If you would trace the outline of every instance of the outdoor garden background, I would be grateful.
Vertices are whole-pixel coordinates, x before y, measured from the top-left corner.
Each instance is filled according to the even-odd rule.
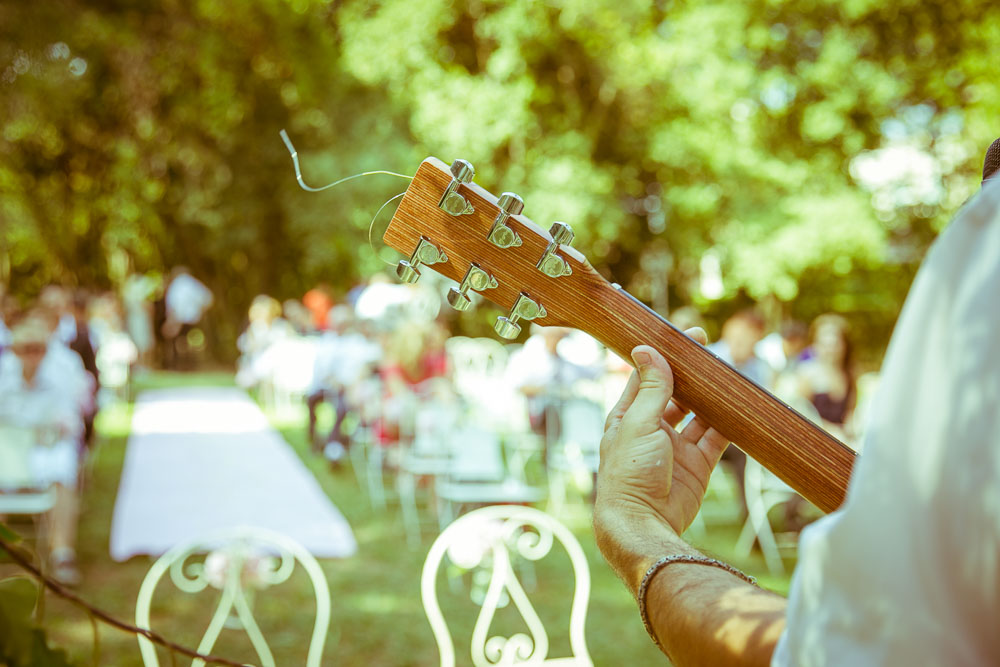
[[[401,179],[370,175],[315,195],[299,188],[279,130],[288,130],[312,186],[371,169],[412,174],[425,156],[468,159],[476,168],[476,182],[492,192],[515,191],[526,200],[525,214],[543,225],[558,219],[572,224],[578,247],[597,269],[664,315],[689,305],[698,311],[713,341],[728,315],[755,305],[771,325],[835,312],[851,321],[859,371],[875,372],[915,270],[935,236],[979,186],[983,151],[1000,133],[1000,5],[986,0],[713,0],[705,2],[385,0],[381,2],[288,0],[44,0],[0,0],[0,285],[7,297],[26,306],[48,285],[115,293],[130,274],[164,275],[185,264],[216,296],[201,327],[205,337],[196,373],[149,372],[134,379],[129,396],[106,405],[97,418],[97,441],[87,461],[78,543],[82,598],[128,621],[151,558],[114,563],[108,553],[111,515],[130,428],[131,399],[144,388],[232,384],[237,339],[256,294],[295,300],[320,283],[340,298],[400,257],[379,242],[392,210],[370,223],[379,206],[406,187]],[[433,535],[426,530],[419,547],[406,547],[398,510],[375,511],[350,466],[333,467],[307,445],[304,407],[267,413],[354,528],[360,552],[350,559],[323,561],[335,610],[324,665],[434,665],[438,655],[417,594],[420,569]],[[585,546],[594,582],[586,635],[595,664],[650,664],[658,660],[628,594],[601,559],[593,540],[585,492],[561,516]],[[76,664],[139,665],[135,637],[101,626],[97,658],[89,615],[49,595],[39,616],[48,641]],[[292,593],[274,608],[282,620],[269,628],[279,665],[300,662],[311,614]],[[446,316],[452,335],[491,336],[497,309],[487,306]],[[711,526],[699,545],[727,559],[742,524],[738,520]],[[172,638],[193,645],[201,632],[182,609],[157,629]],[[737,563],[779,592],[787,592],[788,578],[770,576],[756,554]],[[6,607],[0,587],[0,648],[25,628]],[[236,637],[219,643],[215,653],[252,659]],[[18,571],[0,557],[0,576]]]

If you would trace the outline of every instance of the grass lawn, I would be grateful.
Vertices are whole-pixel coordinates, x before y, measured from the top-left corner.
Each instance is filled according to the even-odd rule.
[[[422,563],[436,531],[428,519],[420,548],[407,547],[399,508],[392,501],[385,511],[374,511],[349,465],[334,470],[307,446],[304,408],[270,416],[275,424],[350,523],[360,544],[358,554],[348,559],[320,561],[331,590],[333,613],[330,636],[324,654],[323,665],[435,665],[439,655],[420,602],[419,582]],[[97,444],[89,460],[80,521],[78,555],[84,582],[78,589],[82,597],[123,620],[133,622],[137,591],[153,559],[138,556],[124,563],[113,562],[108,554],[111,518],[128,437],[131,405],[120,403],[99,414]],[[569,504],[561,519],[582,542],[593,578],[586,632],[588,646],[595,665],[627,665],[668,664],[645,635],[632,599],[601,558],[591,533],[589,508],[581,499]],[[314,615],[306,578],[300,571],[286,584],[258,596],[254,609],[279,665],[303,664]],[[569,655],[567,631],[572,577],[568,558],[559,553],[551,563],[536,566],[537,589],[528,593],[550,634],[552,656]],[[195,596],[174,594],[169,584],[160,584],[153,612],[153,628],[174,641],[193,647],[199,642],[215,602],[214,591]],[[81,664],[93,664],[93,628],[86,613],[49,595],[46,603],[44,624],[53,643],[66,649]],[[733,559],[732,550],[740,525],[712,525],[695,544],[756,576],[764,587],[787,593],[788,578],[769,576],[758,553],[747,559]],[[477,611],[466,595],[453,594],[442,576],[439,591],[446,618],[455,617],[456,653],[460,664],[469,664],[468,646]],[[100,625],[100,665],[142,665],[134,636]],[[141,378],[136,389],[155,387],[232,385],[232,376],[224,373],[157,374]],[[213,652],[231,659],[257,662],[244,633],[225,630]],[[498,612],[491,635],[521,631],[512,604]],[[0,561],[0,577],[13,573],[13,565]],[[164,651],[161,662],[172,664]]]

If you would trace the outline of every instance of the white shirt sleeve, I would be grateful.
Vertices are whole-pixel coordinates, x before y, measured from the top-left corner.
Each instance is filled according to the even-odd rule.
[[[786,629],[771,664],[810,667],[824,665],[1000,665],[1000,481],[1000,180],[985,187],[935,243],[914,283],[892,339],[866,431],[864,453],[857,465],[844,506],[806,529],[801,537],[799,565],[792,581]]]

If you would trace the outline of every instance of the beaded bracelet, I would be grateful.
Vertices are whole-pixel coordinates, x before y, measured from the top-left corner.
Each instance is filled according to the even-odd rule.
[[[655,645],[661,649],[665,650],[659,641],[651,624],[648,616],[646,600],[649,585],[654,575],[661,569],[669,564],[679,562],[701,564],[716,567],[727,571],[731,573],[752,585],[756,586],[756,579],[746,574],[734,567],[720,560],[697,555],[678,554],[661,558],[650,566],[643,577],[637,592],[637,598],[641,619],[645,628]]]

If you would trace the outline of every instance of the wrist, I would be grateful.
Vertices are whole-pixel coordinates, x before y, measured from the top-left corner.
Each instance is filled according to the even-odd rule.
[[[651,511],[643,511],[620,504],[613,506],[597,502],[594,511],[594,526],[599,548],[606,559],[634,596],[648,568],[665,554],[688,554],[695,555],[700,553],[682,539],[665,519]]]

